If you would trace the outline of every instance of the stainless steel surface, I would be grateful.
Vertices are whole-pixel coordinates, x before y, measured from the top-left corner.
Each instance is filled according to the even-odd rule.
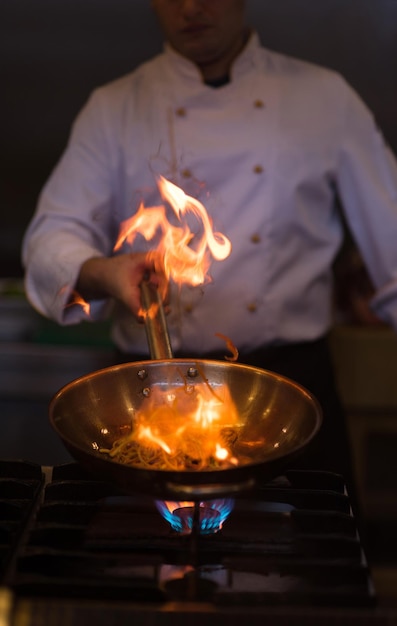
[[[192,499],[235,493],[255,484],[255,479],[268,480],[278,474],[309,444],[320,428],[322,415],[318,402],[310,393],[292,381],[259,368],[207,360],[172,359],[129,363],[100,370],[74,381],[59,391],[51,401],[49,411],[51,423],[71,454],[87,468],[99,476],[115,482],[127,492],[143,491],[159,498],[178,499],[182,493]],[[145,389],[184,390],[187,379],[191,386],[205,382],[215,390],[222,385],[228,386],[240,420],[239,446],[247,442],[246,449],[250,450],[250,442],[265,437],[266,445],[256,447],[255,455],[249,451],[245,453],[250,462],[229,469],[201,471],[185,471],[145,470],[112,461],[97,449],[111,447],[114,441],[120,437],[126,425],[133,425],[134,413],[145,400]],[[189,378],[192,371],[198,372],[196,377]]]
[[[157,288],[151,283],[144,280],[141,284],[141,291],[143,308],[146,312],[145,319],[145,329],[149,347],[149,351],[152,359],[169,359],[173,357],[170,339],[166,323],[163,305]]]

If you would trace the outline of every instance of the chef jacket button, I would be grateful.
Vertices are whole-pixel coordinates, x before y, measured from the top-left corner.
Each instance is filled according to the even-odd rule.
[[[191,178],[192,176],[192,172],[189,168],[185,168],[181,173],[184,178]]]
[[[254,107],[257,108],[264,108],[265,104],[262,99],[256,99],[254,102]]]
[[[258,164],[253,167],[253,171],[255,174],[259,174],[263,173],[264,169],[262,165]]]
[[[257,306],[255,302],[254,302],[247,304],[247,310],[252,313],[256,312],[257,310]]]
[[[260,242],[261,240],[261,238],[259,234],[258,233],[254,233],[251,237],[250,239],[252,243],[256,244]]]
[[[186,304],[184,307],[184,309],[185,313],[189,314],[193,311],[193,307],[192,304]]]
[[[179,117],[185,117],[186,115],[186,109],[184,107],[180,107],[176,109],[175,114]]]

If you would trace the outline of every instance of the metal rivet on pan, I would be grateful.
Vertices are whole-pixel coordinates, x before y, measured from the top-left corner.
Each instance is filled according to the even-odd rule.
[[[147,387],[143,389],[142,393],[144,397],[149,397],[151,394],[151,389]]]
[[[146,370],[142,369],[137,372],[137,375],[140,380],[144,380],[148,375]]]
[[[198,370],[196,368],[192,367],[190,367],[187,372],[187,375],[192,378],[197,377],[198,373]]]

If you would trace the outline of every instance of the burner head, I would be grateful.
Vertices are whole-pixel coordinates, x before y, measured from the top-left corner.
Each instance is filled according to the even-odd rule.
[[[198,526],[200,534],[204,535],[216,533],[221,529],[224,522],[228,517],[233,509],[234,503],[233,499],[218,499],[214,500],[204,501],[199,503],[198,511],[199,515]],[[182,502],[156,501],[156,505],[161,514],[175,532],[186,535],[191,533],[194,525],[195,511],[195,502]]]

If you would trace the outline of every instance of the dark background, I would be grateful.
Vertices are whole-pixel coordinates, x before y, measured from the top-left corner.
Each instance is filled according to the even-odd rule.
[[[0,232],[0,277],[21,276],[20,246],[23,233],[34,209],[39,192],[65,145],[72,121],[94,87],[129,71],[146,58],[161,50],[161,38],[151,13],[149,0],[2,0],[0,11],[1,73],[1,138],[0,197],[2,222]],[[378,122],[390,144],[397,152],[397,0],[248,0],[248,14],[266,46],[338,69],[359,92],[375,113]]]

